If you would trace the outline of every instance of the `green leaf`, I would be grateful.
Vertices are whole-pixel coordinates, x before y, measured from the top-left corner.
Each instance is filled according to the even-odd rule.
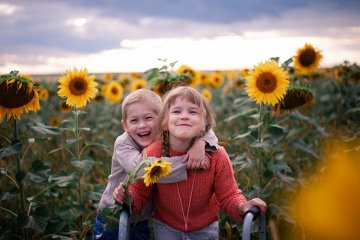
[[[311,155],[315,158],[317,159],[319,158],[317,153],[311,148],[305,144],[302,140],[296,140],[289,143],[290,146],[295,148],[303,152],[307,153]]]
[[[292,169],[289,167],[287,163],[282,160],[274,160],[276,161],[271,162],[273,161],[268,162],[267,166],[268,170],[275,172],[281,172],[292,173]]]
[[[68,221],[62,219],[59,217],[54,218],[49,220],[47,225],[46,232],[57,233],[58,233],[66,226],[67,226]],[[64,238],[59,238],[62,239],[73,239],[71,238],[66,237]],[[52,234],[55,239],[57,235]]]
[[[39,183],[43,182],[47,180],[47,177],[42,175],[29,172],[28,171],[27,175],[31,181],[36,182],[34,183]]]
[[[95,164],[95,161],[92,159],[86,159],[79,161],[77,160],[71,161],[71,164],[75,167],[79,168],[85,171],[85,172],[89,172]]]
[[[280,136],[284,134],[286,130],[287,129],[279,125],[275,124],[271,124],[267,129],[267,131],[271,134],[276,136]]]
[[[54,185],[56,185],[60,187],[65,187],[74,179],[74,175],[71,175],[67,176],[62,176],[54,177],[50,176],[49,179],[49,181]]]
[[[24,213],[19,213],[17,217],[17,226],[21,229],[29,228],[31,224],[31,221],[29,217]]]
[[[251,125],[247,127],[252,130],[253,130],[258,128],[263,125],[263,122],[261,122],[255,125]]]
[[[49,166],[44,164],[43,162],[39,160],[35,160],[34,162],[33,160],[32,166],[33,167],[31,167],[33,171],[38,172],[47,172],[51,169],[50,168]]]
[[[69,146],[78,142],[81,138],[76,138],[72,139],[66,139],[66,144]]]
[[[85,141],[85,147],[95,146],[103,148],[110,148],[110,146],[107,146],[107,145],[94,142],[90,141]]]
[[[13,188],[8,192],[6,192],[0,195],[0,201],[4,201],[11,200],[17,197],[19,193],[19,189],[17,188]]]
[[[22,142],[20,141],[15,141],[17,142],[13,142],[10,146],[3,148],[0,149],[0,159],[2,159],[6,157],[14,155],[19,152],[20,152],[22,146]]]
[[[251,133],[251,131],[247,132],[243,134],[238,135],[233,139],[241,139],[246,137],[250,135]]]
[[[17,182],[20,183],[24,180],[27,175],[27,172],[23,171],[19,171],[18,173],[17,171],[16,178]]]
[[[60,129],[55,127],[49,126],[34,120],[35,124],[36,125],[30,126],[30,128],[31,130],[37,133],[45,135],[58,135],[60,133]]]
[[[36,208],[34,213],[32,217],[32,223],[31,227],[35,230],[42,233],[44,232],[47,226],[49,218],[49,214],[47,209],[45,207],[41,206],[40,206]]]
[[[61,148],[54,149],[47,153],[50,154],[51,154],[61,150],[65,148],[63,147],[59,147]]]

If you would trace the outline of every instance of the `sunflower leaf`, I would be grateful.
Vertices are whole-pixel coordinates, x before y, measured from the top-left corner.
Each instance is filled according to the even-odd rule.
[[[238,135],[233,139],[239,139],[244,138],[251,134],[251,131],[248,132],[243,134]]]
[[[63,149],[65,148],[63,147],[58,148],[54,149],[47,153],[50,154],[51,154]]]
[[[85,141],[85,147],[95,146],[103,148],[110,148],[110,146],[103,144],[98,143],[90,141]]]
[[[85,171],[85,172],[89,172],[95,164],[95,161],[92,159],[86,159],[79,161],[77,160],[71,161],[71,164],[75,167],[79,168]]]
[[[263,122],[261,122],[255,125],[249,125],[248,128],[252,130],[255,129],[256,129],[263,125]]]

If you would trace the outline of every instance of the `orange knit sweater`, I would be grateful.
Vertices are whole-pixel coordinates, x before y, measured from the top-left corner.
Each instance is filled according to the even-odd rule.
[[[184,232],[198,230],[219,219],[218,214],[219,208],[236,221],[241,221],[242,219],[237,210],[238,204],[247,201],[241,190],[238,189],[234,176],[230,160],[224,148],[220,147],[216,152],[211,153],[210,166],[210,170],[188,170],[188,180],[170,184],[156,184],[147,188],[141,180],[129,187],[129,191],[133,198],[133,211],[138,211],[146,204],[152,192],[155,208],[154,218],[176,229]],[[149,156],[158,157],[162,157],[161,142],[157,141],[145,149]],[[185,154],[182,152],[171,151],[171,156],[175,156]],[[190,205],[189,203],[192,187],[193,189]],[[190,209],[186,220],[189,204]]]

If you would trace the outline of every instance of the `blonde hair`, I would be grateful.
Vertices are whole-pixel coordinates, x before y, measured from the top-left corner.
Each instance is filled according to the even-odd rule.
[[[122,103],[122,119],[126,121],[127,115],[127,110],[130,105],[134,103],[142,102],[150,105],[155,114],[159,114],[162,108],[162,102],[160,96],[154,92],[148,89],[139,89],[132,92],[128,95],[127,95]]]
[[[215,127],[215,114],[211,109],[208,103],[202,94],[195,89],[191,87],[187,86],[179,86],[174,88],[165,94],[163,98],[163,107],[159,114],[159,118],[160,128],[162,131],[163,156],[169,156],[170,147],[169,140],[168,126],[169,114],[169,110],[171,106],[177,98],[184,98],[194,104],[198,106],[203,117],[204,123],[204,128],[198,137],[202,136],[211,129]]]

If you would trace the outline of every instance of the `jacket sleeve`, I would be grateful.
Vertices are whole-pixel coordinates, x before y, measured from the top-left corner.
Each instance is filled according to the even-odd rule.
[[[223,211],[233,219],[236,221],[243,221],[242,217],[238,212],[238,205],[241,203],[245,203],[247,200],[240,189],[238,187],[234,175],[233,169],[229,158],[224,148],[221,147],[214,155],[217,158],[214,162],[216,165],[214,185],[215,191],[216,196],[220,204],[221,211]]]
[[[218,143],[218,139],[215,134],[213,130],[211,128],[205,135],[198,139],[205,141],[206,142],[205,151],[215,152],[219,147]]]
[[[142,179],[141,179],[136,182],[130,185],[129,186],[128,190],[132,198],[132,209],[135,213],[140,212],[140,211],[148,202],[151,197],[151,194],[153,190],[154,185],[150,185],[147,188]]]
[[[115,163],[117,163],[127,172],[131,170],[134,170],[139,163],[143,160],[140,150],[141,149],[138,149],[136,145],[128,134],[124,134],[116,139],[114,146],[113,161]]]

